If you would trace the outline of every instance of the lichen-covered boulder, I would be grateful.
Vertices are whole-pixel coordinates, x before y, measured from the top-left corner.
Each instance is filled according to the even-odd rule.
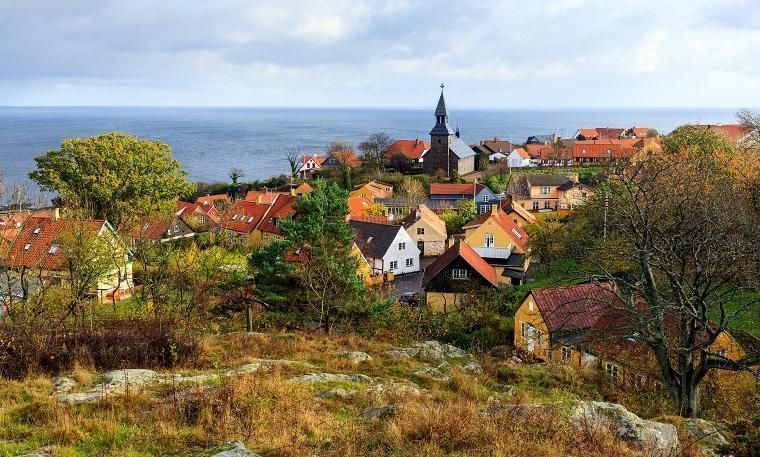
[[[375,407],[371,407],[366,409],[360,414],[360,418],[364,420],[368,420],[383,419],[391,416],[394,414],[397,407],[396,405],[385,405],[383,406]]]
[[[261,457],[260,455],[251,451],[247,449],[243,443],[239,442],[229,443],[229,449],[216,453],[211,457]]]
[[[373,360],[371,356],[365,352],[359,351],[345,351],[336,353],[339,357],[347,359],[356,364],[363,362],[369,361]]]
[[[293,382],[311,384],[321,383],[338,382],[374,383],[374,381],[371,377],[361,374],[346,374],[324,373],[311,373],[293,378],[289,380]]]
[[[729,443],[716,424],[702,419],[692,418],[682,420],[683,425],[683,429],[689,437],[701,446],[709,448],[716,448],[722,446],[728,445]]]

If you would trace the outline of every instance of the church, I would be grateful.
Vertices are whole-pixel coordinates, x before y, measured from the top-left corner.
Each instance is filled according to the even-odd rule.
[[[455,133],[448,124],[448,114],[443,91],[445,85],[441,84],[441,94],[435,112],[436,123],[430,133],[431,140],[429,151],[424,155],[423,166],[424,171],[430,175],[442,174],[450,177],[456,171],[461,176],[474,171],[476,154],[460,137],[458,127]]]

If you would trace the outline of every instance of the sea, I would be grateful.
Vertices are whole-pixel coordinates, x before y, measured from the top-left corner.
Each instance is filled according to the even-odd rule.
[[[58,147],[64,138],[92,136],[111,131],[121,131],[144,139],[159,140],[171,146],[175,158],[181,162],[192,180],[209,182],[226,181],[229,170],[234,167],[244,170],[246,182],[287,172],[288,166],[285,153],[295,147],[304,154],[323,153],[331,140],[340,139],[358,143],[373,132],[384,132],[396,139],[429,139],[428,134],[434,123],[433,109],[311,108],[105,107],[0,107],[0,170],[6,182],[29,184],[28,173],[36,167],[33,158]],[[461,137],[469,144],[496,137],[521,144],[530,135],[558,133],[562,137],[571,137],[580,127],[620,127],[645,126],[666,133],[685,123],[730,123],[735,121],[736,109],[593,109],[523,110],[454,110],[450,108],[450,124],[460,129]]]

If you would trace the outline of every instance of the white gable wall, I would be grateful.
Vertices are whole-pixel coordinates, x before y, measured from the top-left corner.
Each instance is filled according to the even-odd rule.
[[[408,234],[405,229],[400,228],[394,240],[383,257],[384,272],[389,271],[397,275],[402,274],[416,272],[420,271],[420,252],[416,245],[416,243]],[[391,262],[397,261],[397,268],[391,270]],[[399,243],[405,243],[405,249],[399,251]],[[406,260],[412,258],[412,266],[406,266]]]

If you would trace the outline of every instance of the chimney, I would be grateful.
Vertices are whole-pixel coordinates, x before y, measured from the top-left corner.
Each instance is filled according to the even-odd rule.
[[[419,144],[419,138],[416,138],[415,142],[415,146],[418,146]]]
[[[458,139],[460,136],[460,132],[459,127],[458,125],[455,132],[455,135]]]
[[[498,213],[499,205],[497,204],[492,204],[491,206],[491,210],[492,214],[494,214]]]
[[[263,204],[263,197],[261,194],[257,196],[257,203],[261,204],[262,202]]]
[[[51,209],[51,215],[50,217],[51,221],[56,221],[60,219],[60,208],[56,207],[55,207]]]

